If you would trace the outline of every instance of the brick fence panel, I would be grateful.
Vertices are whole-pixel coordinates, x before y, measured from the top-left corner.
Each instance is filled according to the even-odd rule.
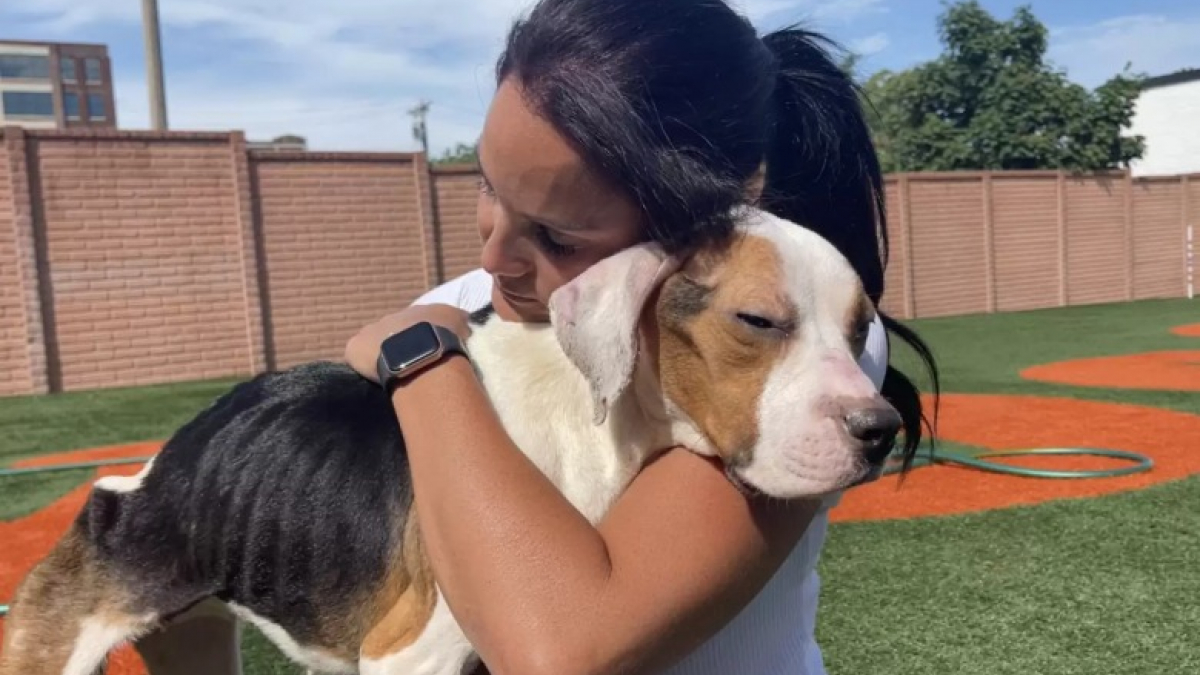
[[[479,191],[479,175],[473,167],[438,167],[433,172],[441,239],[440,247],[446,278],[450,279],[479,267],[481,247],[477,223],[477,207]]]
[[[29,392],[31,387],[26,338],[25,307],[21,275],[22,271],[18,253],[18,234],[14,218],[13,187],[9,165],[10,159],[5,143],[0,143],[0,396]],[[21,162],[23,158],[11,158]]]
[[[994,226],[992,244],[994,248],[996,303],[997,311],[1012,311],[1053,307],[1059,304],[1059,240],[1057,224],[1058,198],[1057,176],[1007,178],[1000,174],[993,179]]]
[[[249,360],[239,260],[236,209],[227,135],[215,135],[205,138],[140,140],[131,136],[97,139],[48,136],[37,141],[37,188],[42,208],[56,341],[52,348],[60,365],[62,390],[204,379],[244,373]]]
[[[1124,181],[1120,178],[1070,177],[1066,186],[1067,202],[1067,273],[1068,304],[1074,305],[1120,301],[1125,299],[1126,249],[1124,231]]]
[[[422,236],[419,220],[418,186],[410,156],[300,155],[262,155],[252,155],[251,170],[261,221],[266,278],[265,291],[272,341],[268,349],[276,369],[315,359],[340,358],[346,340],[364,324],[404,307],[426,288]]]
[[[977,177],[965,177],[961,179],[921,178],[914,176],[909,185],[915,296],[914,301],[916,315],[925,317],[982,312],[987,307],[985,237],[982,223],[984,215],[982,181]]]
[[[1180,234],[1179,245],[1184,248],[1184,253],[1181,257],[1180,266],[1184,269],[1185,283],[1188,281],[1187,276],[1186,243],[1187,225],[1191,226],[1192,237],[1193,259],[1191,263],[1191,287],[1194,293],[1196,286],[1200,285],[1200,173],[1189,177],[1187,185],[1187,194],[1186,213],[1182,217],[1185,222],[1184,232]],[[1181,294],[1187,293],[1185,289]]]
[[[1134,221],[1134,299],[1178,297],[1185,286],[1179,244],[1182,227],[1181,218],[1182,187],[1179,178],[1135,180],[1133,201]]]
[[[907,316],[907,298],[906,287],[909,261],[907,253],[907,236],[901,180],[889,179],[885,183],[885,198],[888,222],[888,258],[884,281],[886,288],[879,306],[892,317],[903,318]]]

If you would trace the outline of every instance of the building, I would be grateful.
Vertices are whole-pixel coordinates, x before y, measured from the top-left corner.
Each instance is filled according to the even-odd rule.
[[[1144,81],[1142,90],[1136,103],[1135,113],[1130,128],[1130,133],[1144,136],[1146,145],[1143,158],[1131,164],[1131,173],[1136,176],[1175,175],[1200,172],[1200,97],[1200,67],[1150,78]]]
[[[117,121],[110,60],[106,46],[101,45],[0,40],[0,126],[15,125],[32,128],[117,127]]]
[[[305,138],[297,135],[283,135],[268,141],[247,141],[247,148],[251,150],[266,152],[302,152],[307,151],[307,142]]]

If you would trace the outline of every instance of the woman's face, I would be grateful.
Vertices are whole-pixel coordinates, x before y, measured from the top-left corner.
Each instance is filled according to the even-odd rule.
[[[483,244],[481,264],[494,278],[493,302],[499,316],[512,321],[541,322],[548,320],[548,300],[555,290],[598,261],[637,242],[641,238],[640,213],[635,205],[590,174],[581,158],[549,123],[538,117],[524,101],[518,85],[506,80],[498,89],[487,116],[479,144],[479,159],[482,176],[476,219]]]

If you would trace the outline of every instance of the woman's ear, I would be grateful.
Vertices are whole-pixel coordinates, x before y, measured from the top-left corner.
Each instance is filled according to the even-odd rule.
[[[650,294],[679,266],[674,258],[665,254],[657,244],[642,243],[623,250],[598,262],[553,293],[549,302],[551,321],[558,340],[567,356],[587,379],[593,398],[594,422],[599,425],[605,420],[609,409],[629,385],[638,356],[638,322]]]

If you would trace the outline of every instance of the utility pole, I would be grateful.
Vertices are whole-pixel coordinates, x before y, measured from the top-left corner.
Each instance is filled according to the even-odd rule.
[[[142,0],[142,18],[150,109],[151,123],[153,130],[165,131],[168,127],[167,112],[158,11],[158,0]]]
[[[428,101],[423,100],[407,112],[413,119],[413,136],[420,144],[425,155],[428,161],[429,152],[426,123],[426,119],[431,103]]]

